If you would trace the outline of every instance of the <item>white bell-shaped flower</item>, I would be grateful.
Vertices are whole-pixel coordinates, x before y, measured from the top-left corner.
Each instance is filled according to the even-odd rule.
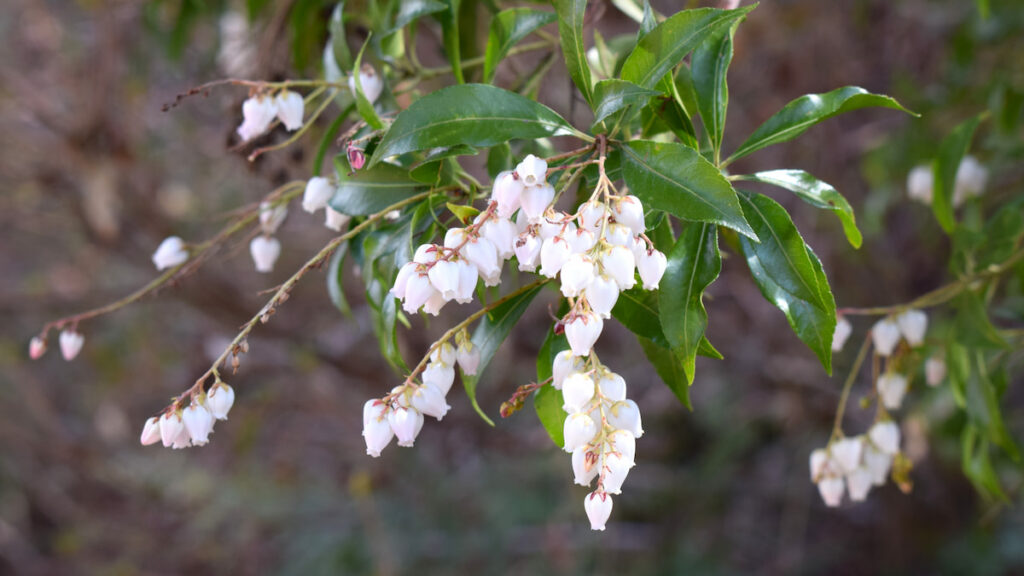
[[[477,268],[464,259],[460,259],[456,264],[458,272],[458,291],[455,299],[458,303],[463,304],[471,302],[479,278],[479,274]]]
[[[931,165],[920,165],[915,167],[908,173],[907,184],[907,191],[910,199],[931,205],[933,197],[934,175]]]
[[[573,451],[571,460],[574,477],[574,483],[583,486],[589,486],[598,474],[599,470],[597,463],[597,454],[590,450],[586,446],[582,446]]]
[[[635,452],[636,440],[632,433],[627,430],[616,430],[608,435],[608,443],[611,451],[617,453],[632,467],[635,462]]]
[[[502,219],[507,219],[511,217],[514,212],[520,208],[522,199],[521,197],[524,187],[523,182],[517,177],[513,171],[505,171],[498,174],[495,178],[492,190],[491,199],[497,203],[497,215]]]
[[[440,259],[443,253],[435,244],[424,244],[417,247],[416,251],[414,252],[413,261],[420,264],[430,264]]]
[[[558,353],[553,360],[552,375],[552,384],[555,389],[561,389],[566,379],[574,373],[583,371],[585,365],[583,359],[574,355],[571,350],[565,350]]]
[[[383,90],[383,81],[374,68],[368,64],[363,64],[359,74],[359,82],[366,99],[372,104],[376,102]],[[356,93],[355,77],[350,75],[349,80],[349,86],[354,97]]]
[[[636,438],[642,437],[643,432],[641,416],[638,405],[632,399],[616,402],[609,409],[606,417],[609,424],[614,428],[628,431]]]
[[[473,376],[477,374],[481,360],[481,356],[479,347],[474,345],[470,342],[466,342],[458,347],[458,353],[457,357],[459,366],[465,375]]]
[[[860,467],[855,470],[846,476],[846,482],[850,497],[852,501],[857,502],[865,500],[873,484],[873,478],[871,473],[866,467]]]
[[[431,362],[424,370],[421,377],[425,385],[433,387],[439,390],[445,397],[453,385],[455,374],[455,370],[453,366],[449,364],[438,362]]]
[[[667,258],[663,253],[655,249],[642,251],[639,257],[636,258],[636,266],[643,284],[644,289],[649,290],[653,290],[657,289],[666,270],[667,266]]]
[[[836,326],[833,335],[831,348],[833,352],[837,352],[841,351],[852,332],[852,324],[843,316],[837,317]]]
[[[409,279],[417,273],[418,264],[412,262],[408,262],[399,268],[394,285],[389,292],[395,297],[401,300],[405,298],[405,294]]]
[[[445,394],[437,387],[425,384],[416,389],[413,393],[411,399],[411,406],[420,412],[425,415],[434,417],[440,422],[451,408],[447,403],[445,399]]]
[[[810,478],[812,482],[818,482],[825,475],[829,465],[830,459],[827,450],[820,448],[812,451],[809,458]]]
[[[415,273],[410,277],[407,284],[403,306],[403,310],[407,313],[414,314],[437,292],[426,274]]]
[[[424,420],[422,413],[414,408],[409,408],[402,406],[392,408],[388,415],[388,421],[395,435],[398,439],[398,445],[404,447],[412,447],[417,436],[422,428]]]
[[[521,195],[521,210],[531,222],[535,222],[539,220],[554,199],[555,191],[552,186],[545,184],[538,186],[529,186],[524,189]]]
[[[877,389],[882,402],[886,409],[893,410],[899,409],[907,390],[908,385],[908,381],[905,376],[893,373],[887,373],[880,376],[877,381]]]
[[[157,270],[165,270],[182,264],[188,260],[189,254],[184,242],[180,237],[172,236],[163,240],[152,256],[152,260]]]
[[[244,101],[242,108],[243,118],[242,124],[238,127],[237,132],[243,141],[248,141],[264,133],[272,122],[277,112],[276,102],[273,98],[262,95],[257,95]]]
[[[547,161],[532,154],[528,154],[516,167],[516,173],[525,186],[532,187],[539,186],[545,183],[547,171]]]
[[[864,464],[871,476],[873,485],[878,486],[884,485],[891,469],[893,460],[893,456],[885,453],[879,450],[873,445],[869,445],[865,448],[864,459]]]
[[[911,347],[918,347],[923,344],[928,322],[926,313],[920,310],[913,309],[903,312],[896,317],[896,321],[903,337]]]
[[[899,452],[900,436],[900,431],[898,425],[892,421],[883,421],[873,425],[868,434],[871,441],[878,450],[889,455],[894,455]]]
[[[327,178],[317,176],[310,179],[307,183],[305,188],[302,202],[302,206],[305,211],[309,213],[313,213],[323,208],[327,207],[329,202],[335,193],[336,189]]]
[[[886,318],[877,322],[871,329],[871,336],[877,353],[883,356],[888,356],[892,354],[900,340],[901,334],[898,324],[891,318]]]
[[[569,243],[572,252],[577,254],[589,252],[596,243],[596,237],[594,233],[585,228],[580,228],[568,232],[563,235]]]
[[[272,202],[262,201],[259,207],[259,220],[261,231],[265,234],[271,235],[275,233],[284,221],[288,212],[286,204],[280,204],[274,205]]]
[[[589,415],[582,413],[574,413],[568,415],[565,420],[563,428],[564,436],[564,448],[566,452],[572,452],[579,448],[588,444],[594,437],[598,430],[598,425]]]
[[[598,492],[596,491],[589,494],[585,497],[584,505],[586,513],[590,522],[592,530],[599,531],[604,531],[612,510],[613,505],[611,496],[604,492]]]
[[[632,249],[635,243],[633,239],[635,238],[631,229],[621,224],[615,223],[607,225],[604,230],[604,240],[608,243],[615,246],[623,246]]]
[[[457,349],[449,342],[445,341],[438,345],[430,355],[430,361],[434,363],[440,363],[449,367],[453,366],[457,360]]]
[[[595,384],[592,378],[585,374],[577,372],[567,377],[562,386],[562,392],[564,403],[562,409],[569,413],[582,412],[594,397],[595,391]]]
[[[597,384],[603,396],[612,402],[622,401],[626,399],[626,383],[623,377],[613,372],[606,372],[597,380]]]
[[[160,418],[160,430],[162,443],[164,447],[172,447],[179,436],[185,430],[185,426],[179,414],[172,412],[166,414]]]
[[[606,319],[611,317],[611,313],[618,299],[620,291],[617,283],[611,278],[603,274],[597,274],[591,283],[586,287],[585,296],[593,311],[601,317]]]
[[[267,273],[272,272],[275,264],[281,252],[281,244],[276,238],[259,235],[253,238],[250,244],[250,253],[254,263],[256,271],[262,273]]]
[[[943,358],[936,356],[932,356],[926,360],[925,367],[926,382],[930,386],[934,387],[940,385],[945,378],[947,371],[946,365]]]
[[[632,288],[635,284],[635,261],[633,253],[624,246],[613,246],[610,250],[603,255],[601,261],[604,274],[610,276],[617,284],[621,290],[626,290]]]
[[[439,292],[446,302],[454,299],[459,295],[460,272],[458,264],[453,261],[442,260],[435,263],[428,272],[429,279],[435,290]]]
[[[84,335],[73,329],[64,329],[59,336],[59,344],[63,358],[67,361],[73,360],[80,352],[84,344]]]
[[[188,432],[193,445],[200,446],[207,444],[209,440],[208,436],[212,432],[214,423],[214,417],[204,405],[196,401],[194,401],[182,411],[182,420]]]
[[[606,452],[603,458],[604,462],[604,475],[602,485],[607,493],[612,494],[620,494],[622,486],[632,466],[632,463],[619,454]]]
[[[846,438],[834,443],[831,449],[831,455],[833,460],[837,465],[841,473],[845,474],[849,474],[859,467],[864,445],[863,438],[858,436],[854,438]]]
[[[517,268],[521,271],[534,272],[539,264],[542,247],[542,240],[535,235],[529,233],[525,233],[518,236],[514,246],[514,253],[519,263]]]
[[[963,158],[958,168],[955,179],[953,202],[954,206],[958,206],[969,198],[981,195],[984,191],[988,178],[988,169],[974,157],[969,155]]]
[[[540,252],[541,274],[549,278],[554,278],[572,255],[571,248],[566,240],[558,235],[544,241]]]
[[[517,233],[515,225],[510,220],[499,218],[493,218],[480,225],[480,234],[482,238],[486,238],[494,247],[500,261],[506,260],[510,258],[515,254],[514,249],[514,244],[516,239]]]
[[[36,360],[42,357],[45,353],[47,349],[47,344],[45,340],[37,336],[31,339],[29,349],[29,356],[31,360]]]
[[[438,316],[441,310],[448,301],[442,297],[441,293],[435,290],[424,304],[422,309],[424,313],[434,316]]]
[[[818,482],[818,486],[819,492],[826,506],[831,507],[838,507],[841,503],[842,497],[845,490],[845,483],[842,477],[825,477]]]
[[[573,354],[577,356],[588,356],[591,350],[601,334],[603,327],[603,320],[594,313],[575,315],[570,321],[565,324],[565,334]]]
[[[612,209],[615,219],[618,223],[627,227],[636,235],[642,234],[646,228],[644,217],[644,211],[642,203],[636,196],[630,195],[624,197],[618,198],[612,202]]]
[[[151,445],[161,440],[159,418],[156,417],[152,417],[147,420],[141,434],[140,441],[143,446]]]
[[[220,381],[212,387],[208,393],[206,403],[212,415],[219,420],[227,420],[227,416],[235,400],[235,392],[232,387]]]
[[[484,279],[486,286],[495,286],[500,282],[501,266],[496,248],[490,240],[481,237],[472,239],[462,247],[461,253],[471,264],[477,268],[480,277]]]
[[[325,227],[339,233],[350,220],[350,216],[333,209],[329,205],[325,207]]]
[[[590,257],[584,254],[577,253],[570,256],[560,270],[561,290],[562,294],[567,297],[576,297],[594,280],[595,268],[594,264]]]
[[[581,228],[587,229],[596,235],[600,233],[604,221],[608,214],[607,206],[604,203],[596,201],[589,201],[580,205],[577,211],[577,220]]]
[[[367,447],[367,454],[373,457],[379,457],[382,451],[391,441],[395,435],[386,413],[387,405],[378,399],[371,399],[364,406],[363,436]]]
[[[293,131],[301,128],[303,124],[304,108],[304,101],[302,96],[295,92],[287,90],[279,93],[275,98],[276,112],[278,118],[288,131]]]

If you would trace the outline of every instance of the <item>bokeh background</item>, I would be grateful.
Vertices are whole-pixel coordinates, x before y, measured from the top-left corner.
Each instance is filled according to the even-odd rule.
[[[215,233],[231,210],[257,200],[277,184],[309,175],[315,142],[249,162],[231,148],[245,90],[223,88],[163,113],[160,106],[195,84],[245,70],[254,78],[316,77],[330,2],[78,1],[5,0],[0,6],[4,59],[0,74],[0,550],[0,574],[1024,574],[1024,512],[982,500],[960,472],[957,417],[948,390],[914,385],[903,418],[907,453],[915,462],[913,491],[905,495],[891,484],[874,491],[866,503],[826,510],[808,478],[807,454],[826,442],[851,350],[837,357],[837,377],[829,378],[753,285],[741,261],[731,254],[709,294],[710,337],[727,360],[699,360],[691,413],[660,383],[629,333],[608,328],[598,347],[605,362],[625,376],[646,420],[637,460],[606,533],[589,531],[567,457],[552,444],[529,407],[489,428],[458,393],[443,423],[428,422],[413,449],[389,448],[379,460],[363,455],[361,403],[398,382],[378,353],[356,280],[349,287],[352,317],[338,313],[327,294],[323,273],[310,274],[270,323],[257,329],[234,385],[238,395],[234,410],[206,448],[175,451],[137,445],[142,422],[193,381],[273,288],[331,237],[318,220],[294,209],[280,234],[285,249],[273,275],[255,274],[244,242],[226,247],[202,270],[140,304],[82,326],[88,340],[79,359],[67,364],[53,351],[35,364],[26,360],[27,341],[45,321],[121,297],[155,276],[148,256],[165,235],[202,239]],[[934,153],[937,142],[957,122],[985,108],[1018,116],[1024,83],[1024,6],[1019,1],[765,0],[739,29],[732,70],[727,147],[797,95],[853,84],[892,95],[924,116],[919,121],[890,111],[862,111],[827,122],[793,143],[775,146],[736,164],[735,171],[801,167],[837,187],[854,205],[867,240],[858,252],[846,245],[836,220],[776,191],[824,263],[841,307],[899,303],[942,284],[948,247],[928,208],[905,199],[905,174]],[[492,415],[517,386],[534,378],[534,357],[549,326],[550,294],[538,300],[501,350],[481,383],[480,404]],[[1022,189],[1020,135],[990,130],[977,140],[974,151],[994,172],[988,193],[996,203]],[[541,100],[583,126],[590,121],[558,59],[540,91]],[[401,333],[406,358],[414,359],[465,310]],[[608,2],[595,0],[589,12],[605,37],[634,32],[636,26]],[[418,48],[423,63],[442,66],[436,22],[424,20]],[[1017,438],[1024,437],[1024,398],[1019,386],[1009,386],[1006,419]],[[510,85],[544,55],[533,53],[503,66],[498,85]],[[1021,469],[1001,464],[999,471],[1012,501],[1020,503]],[[852,404],[846,430],[859,433],[871,420]],[[679,9],[684,2],[654,1],[663,14]],[[855,319],[855,339],[869,326]]]

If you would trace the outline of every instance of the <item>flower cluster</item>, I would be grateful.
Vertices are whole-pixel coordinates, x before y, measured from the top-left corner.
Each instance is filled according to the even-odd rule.
[[[969,155],[963,158],[956,172],[953,197],[953,207],[959,207],[969,198],[979,196],[983,193],[988,180],[988,169],[974,157]],[[918,165],[909,172],[907,180],[907,191],[910,198],[926,204],[932,204],[934,183],[934,173],[931,165]]]
[[[194,446],[202,446],[208,443],[216,420],[226,420],[235,398],[234,390],[228,385],[218,381],[208,392],[194,395],[189,405],[183,408],[179,407],[177,402],[173,404],[160,416],[154,416],[145,422],[140,440],[143,446],[162,442],[163,446],[178,449]]]
[[[313,177],[307,182],[302,199],[302,206],[305,211],[312,214],[321,209],[325,209],[325,227],[339,233],[349,221],[350,217],[332,208],[329,204],[337,189],[327,177]]]
[[[864,501],[872,487],[884,485],[893,466],[894,459],[900,451],[900,429],[894,422],[888,420],[875,423],[867,434],[851,438],[844,438],[832,443],[826,448],[813,450],[810,457],[810,473],[812,482],[817,484],[820,494],[827,506],[834,507],[840,505],[844,492],[848,490],[851,501]]]
[[[236,131],[243,141],[249,141],[261,135],[269,128],[275,117],[290,131],[297,130],[303,126],[304,106],[303,96],[295,92],[287,90],[281,90],[275,95],[260,93],[250,97],[242,105],[243,121]]]
[[[264,273],[272,272],[275,263],[281,252],[281,243],[273,235],[283,222],[287,215],[287,207],[283,204],[276,205],[265,201],[260,204],[259,211],[259,221],[261,234],[253,238],[250,244],[250,253],[257,272]]]

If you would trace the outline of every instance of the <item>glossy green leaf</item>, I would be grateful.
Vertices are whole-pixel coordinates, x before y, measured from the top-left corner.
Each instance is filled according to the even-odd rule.
[[[657,26],[657,19],[651,6],[649,0],[644,0],[642,13],[639,22],[640,25],[638,39],[647,34]]]
[[[951,133],[945,137],[940,145],[938,154],[933,164],[933,175],[934,179],[932,209],[940,225],[947,233],[951,233],[956,226],[953,210],[953,204],[956,176],[961,162],[969,147],[975,131],[984,116],[978,115],[956,126]]]
[[[561,392],[550,385],[543,385],[534,395],[534,407],[540,421],[554,443],[561,449],[564,445],[564,421],[567,413],[563,410],[564,401]],[[536,363],[537,371],[537,382],[544,382],[552,376],[553,359],[559,352],[570,349],[565,335],[555,335],[553,330],[549,330],[537,357]]]
[[[353,216],[371,215],[395,203],[410,197],[422,191],[423,187],[411,179],[404,169],[384,163],[372,169],[366,169],[350,173],[349,167],[343,154],[335,157],[337,189],[330,202],[330,206],[339,212]]]
[[[1008,344],[991,322],[986,305],[980,296],[974,292],[966,291],[959,295],[954,301],[954,305],[957,310],[954,324],[958,342],[969,347],[988,348],[1009,348]]]
[[[716,159],[718,158],[724,131],[728,100],[727,71],[733,57],[733,37],[739,22],[735,21],[731,26],[718,30],[695,49],[691,61],[691,75],[696,96],[698,108]]]
[[[344,293],[344,261],[348,251],[349,242],[339,246],[331,256],[326,277],[329,297],[337,309],[348,318],[352,316],[351,308]]]
[[[447,9],[447,5],[436,0],[402,0],[393,25],[385,34],[391,34],[396,32],[422,17],[428,15],[443,11]]]
[[[639,337],[650,341],[661,347],[670,348],[670,343],[663,333],[659,312],[658,293],[635,288],[621,292],[612,313],[613,317],[629,330]],[[724,358],[711,344],[706,338],[702,336],[697,352],[700,355],[716,359]]]
[[[756,240],[757,235],[746,220],[735,191],[719,170],[692,148],[680,144],[633,140],[623,147],[623,175],[631,191],[642,200],[647,209],[663,210],[685,220],[707,222],[725,226]]]
[[[443,0],[447,7],[444,11],[435,14],[440,21],[442,28],[442,40],[445,52],[451,66],[454,77],[458,84],[464,84],[465,80],[462,69],[458,20],[460,9],[461,0]]]
[[[976,263],[979,269],[984,269],[991,265],[997,265],[1009,259],[1012,255],[1021,245],[1024,238],[1024,195],[1019,201],[1004,206],[986,223],[984,237],[976,255]]]
[[[492,18],[483,69],[483,83],[491,83],[499,64],[513,46],[537,29],[553,22],[558,18],[554,13],[526,8],[512,8],[498,13]]]
[[[1019,451],[1007,428],[1002,415],[998,396],[994,385],[989,375],[984,354],[981,350],[975,350],[971,353],[972,366],[971,377],[967,379],[966,394],[967,411],[970,418],[986,435],[989,440],[1002,448],[1015,460],[1020,460]]]
[[[859,87],[843,87],[824,94],[809,94],[793,100],[757,128],[726,162],[726,164],[768,146],[791,140],[818,123],[843,113],[867,107],[883,107],[902,111],[912,115],[916,115],[888,96],[873,94]]]
[[[659,24],[649,32],[641,37],[633,51],[623,65],[621,78],[647,88],[653,88],[662,78],[683,61],[685,56],[712,35],[720,30],[725,29],[754,9],[757,4],[732,10],[722,10],[707,8],[680,11]]]
[[[399,114],[378,146],[368,164],[371,168],[385,158],[410,152],[438,147],[462,145],[488,147],[514,139],[531,139],[575,133],[574,129],[555,112],[543,105],[519,95],[493,86],[478,84],[468,84],[444,88],[421,98]]]
[[[366,48],[370,41],[369,36],[361,48],[356,58],[350,76],[354,79],[356,108],[360,115],[367,124],[373,128],[378,130],[383,128],[383,123],[376,111],[373,105],[365,95],[362,87],[360,70],[362,65],[362,58]]]
[[[665,335],[672,348],[676,350],[689,383],[693,382],[697,351],[707,326],[707,314],[702,301],[704,290],[720,275],[721,261],[717,240],[717,226],[706,223],[693,223],[687,225],[668,257],[668,264],[659,289],[660,322]]]
[[[1001,501],[1006,504],[1010,504],[1010,500],[1003,490],[991,462],[990,445],[989,441],[981,435],[975,427],[968,425],[965,429],[961,438],[962,462],[962,468],[965,475],[972,483],[977,491],[988,498]]]
[[[463,374],[462,380],[467,394],[474,408],[483,419],[493,426],[493,422],[481,409],[476,398],[476,388],[480,378],[499,347],[504,341],[534,298],[543,289],[543,284],[538,284],[497,306],[482,318],[472,337],[472,342],[480,351],[480,360],[477,375],[471,376]]]
[[[598,82],[594,89],[594,126],[612,115],[631,105],[644,104],[652,97],[659,94],[655,91],[640,87],[627,81],[615,79],[607,79]]]
[[[742,251],[756,283],[766,299],[782,311],[796,334],[818,357],[827,372],[831,375],[831,344],[836,322],[834,299],[821,263],[804,241],[784,208],[773,200],[763,195],[750,195],[743,193],[740,197],[747,219],[760,239],[760,243],[755,243],[744,237],[739,238]]]
[[[661,347],[650,340],[640,337],[639,341],[645,355],[654,367],[656,372],[662,380],[676,396],[679,401],[688,409],[692,411],[692,406],[689,396],[689,383],[693,381],[688,379],[688,375],[684,368],[684,362],[679,352]]]
[[[340,70],[346,70],[350,68],[353,62],[350,50],[348,45],[344,27],[344,1],[339,1],[335,6],[328,24],[329,38],[329,45],[330,52],[334,59],[333,64]],[[336,81],[329,78],[327,79],[331,81]],[[325,65],[325,69],[330,67]]]
[[[583,34],[583,25],[587,0],[552,0],[558,16],[559,26],[559,33],[564,60],[570,76],[588,104],[593,104],[593,83],[589,66],[586,57],[586,51]]]
[[[855,248],[859,248],[862,243],[862,236],[857,226],[853,209],[844,197],[832,186],[801,170],[774,170],[756,173],[750,176],[741,176],[742,179],[762,182],[774,185],[793,192],[804,201],[816,207],[833,211],[839,219],[841,223],[848,242]]]

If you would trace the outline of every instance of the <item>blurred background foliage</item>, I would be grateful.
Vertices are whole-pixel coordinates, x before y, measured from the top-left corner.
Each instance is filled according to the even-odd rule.
[[[524,574],[1015,574],[1024,572],[1024,522],[1021,468],[1000,457],[995,464],[1013,507],[981,499],[959,469],[961,427],[949,390],[913,386],[903,421],[906,452],[915,462],[913,491],[905,495],[889,484],[861,504],[826,510],[808,478],[807,455],[827,439],[850,351],[836,358],[837,376],[830,380],[748,279],[741,263],[728,261],[709,294],[710,336],[727,360],[700,360],[689,413],[657,379],[629,333],[609,329],[601,342],[602,358],[626,377],[644,413],[646,429],[633,473],[607,533],[588,530],[568,464],[528,409],[489,428],[457,393],[444,425],[427,426],[414,450],[391,450],[378,460],[366,458],[359,432],[362,401],[396,382],[378,351],[354,282],[351,318],[336,313],[322,281],[310,277],[271,323],[258,329],[235,384],[238,405],[207,448],[182,451],[140,448],[136,439],[143,420],[200,374],[270,289],[329,238],[329,232],[294,209],[281,233],[285,251],[273,276],[255,275],[242,243],[221,251],[214,263],[152,300],[86,326],[87,346],[77,362],[26,361],[27,340],[45,320],[119,297],[153,276],[149,255],[161,238],[172,233],[196,239],[212,235],[226,214],[286,181],[309,175],[314,144],[251,162],[231,151],[244,90],[220,90],[161,113],[161,106],[194,84],[242,71],[265,80],[317,75],[333,4],[322,0],[218,2],[195,0],[136,2],[8,0],[0,8],[6,63],[0,72],[0,247],[0,574],[404,574],[501,573]],[[848,84],[895,96],[922,118],[866,110],[832,120],[797,141],[742,160],[734,171],[803,168],[840,189],[855,207],[867,239],[859,252],[850,249],[833,217],[778,194],[824,263],[841,307],[900,303],[944,283],[950,247],[928,207],[907,201],[904,178],[912,166],[929,161],[952,126],[985,109],[991,113],[972,150],[993,172],[982,208],[1020,199],[1024,176],[1020,118],[1024,88],[1024,8],[1019,1],[777,0],[762,3],[737,33],[726,141],[734,143],[793,97]],[[481,404],[491,416],[516,387],[533,379],[533,359],[551,323],[541,297],[502,349],[479,389]],[[536,86],[541,100],[581,126],[590,113],[578,104],[559,57]],[[604,38],[635,33],[635,25],[609,2],[593,1],[589,13]],[[438,23],[424,18],[413,47],[426,66],[444,66]],[[444,317],[400,336],[407,358],[415,358],[452,321]],[[1024,438],[1024,402],[1019,381],[1008,383],[1004,414],[1015,438]],[[525,53],[499,70],[498,85],[514,86],[547,56]],[[373,12],[371,2],[349,6],[353,47],[366,36],[358,21]],[[480,51],[492,2],[479,0],[478,33],[465,49]],[[858,433],[871,419],[852,406],[846,428]],[[679,9],[680,2],[654,1],[662,14]],[[865,334],[869,320],[855,321],[855,337]],[[1020,305],[1004,313],[1020,321]]]

